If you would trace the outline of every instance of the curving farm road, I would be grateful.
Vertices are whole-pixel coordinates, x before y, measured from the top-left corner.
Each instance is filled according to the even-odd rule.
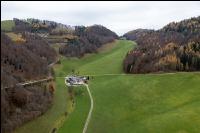
[[[91,94],[90,90],[87,84],[84,84],[86,87],[90,97],[91,103],[90,109],[88,115],[88,116],[85,123],[83,130],[83,132],[81,133],[86,133],[89,122],[91,118],[91,115],[93,110],[93,106],[94,102],[93,104],[93,98]]]
[[[94,104],[92,95],[91,94],[90,90],[87,84],[82,84],[85,85],[89,95],[91,103],[90,109],[88,115],[84,126],[83,131],[82,133],[86,133],[89,122],[91,118],[91,116],[93,109],[93,104]],[[65,84],[68,86],[67,82],[65,80]]]

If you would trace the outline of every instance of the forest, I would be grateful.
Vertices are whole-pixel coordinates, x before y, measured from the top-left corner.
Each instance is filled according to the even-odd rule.
[[[200,71],[200,15],[199,17],[188,19],[178,22],[172,22],[160,29],[155,31],[156,30],[139,29],[131,31],[123,35],[125,38],[136,41],[138,46],[136,48],[129,51],[126,56],[123,63],[123,68],[126,73],[140,73],[161,72],[184,71]]]
[[[44,41],[43,41],[41,37],[28,33],[22,33],[22,38],[24,38],[25,42],[13,42],[6,34],[2,32],[1,35],[1,49],[3,49],[1,52],[1,76],[2,86],[10,86],[19,82],[22,82],[27,80],[36,79],[40,79],[44,77],[48,76],[48,71],[49,71],[47,66],[54,61],[56,57],[56,53],[53,48],[52,48]]]
[[[83,26],[76,26],[75,29],[74,36],[78,36],[75,38],[69,39],[69,43],[68,41],[67,45],[64,45],[59,49],[59,53],[68,57],[81,57],[86,53],[92,53],[97,52],[97,48],[101,47],[102,45],[113,41],[119,37],[113,32],[108,29],[107,28],[100,25],[94,25],[92,26],[87,27]]]
[[[63,45],[61,45],[59,49],[59,53],[65,56],[70,57],[81,57],[86,53],[92,53],[97,52],[97,48],[98,48],[104,44],[111,42],[118,38],[117,34],[113,32],[105,27],[101,25],[94,25],[86,27],[84,26],[74,26],[74,27],[67,25],[62,24],[51,21],[35,19],[33,19],[21,20],[16,18],[12,20],[15,22],[15,26],[12,31],[18,32],[25,31],[39,34],[48,35],[49,37],[53,36],[57,36],[57,38],[53,40],[53,43],[63,43]],[[58,36],[66,36],[64,37],[66,41],[64,41]],[[46,40],[52,43],[52,39],[44,38]]]
[[[41,115],[45,112],[51,107],[53,100],[53,89],[54,91],[53,83],[47,84],[24,87],[20,85],[15,85],[18,83],[22,83],[27,81],[40,79],[48,77],[50,72],[48,65],[54,61],[56,57],[56,52],[40,37],[34,34],[26,32],[21,32],[21,37],[24,38],[14,41],[6,34],[8,33],[1,32],[1,117],[1,132],[13,132],[13,130],[20,126],[24,123],[33,119]],[[18,41],[22,39],[24,41]]]

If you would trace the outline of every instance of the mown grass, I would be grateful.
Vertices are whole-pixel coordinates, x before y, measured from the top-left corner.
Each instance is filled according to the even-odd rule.
[[[83,75],[92,74],[112,73],[123,73],[122,66],[122,61],[124,58],[128,50],[132,49],[135,45],[132,41],[116,41],[116,45],[111,48],[113,49],[103,51],[97,54],[91,54],[84,57],[80,59],[76,58],[64,58],[66,57],[61,58],[62,65],[57,67],[56,74],[58,77],[61,76],[66,76],[66,74],[71,73],[73,68],[77,74],[78,71],[80,75],[81,74],[85,74]]]
[[[61,60],[62,65],[57,65],[55,71],[58,78],[61,78],[72,72],[72,69],[75,69],[75,73],[79,72],[79,74],[93,74],[108,73],[112,72],[115,73],[122,72],[122,68],[121,64],[120,67],[118,64],[123,62],[118,62],[120,61],[124,58],[126,51],[132,47],[133,47],[133,43],[130,41],[127,42],[123,41],[116,41],[116,45],[111,47],[107,47],[107,49],[103,51],[102,51],[98,54],[91,54],[84,57],[80,59],[76,58],[67,58],[63,57]],[[87,116],[90,107],[90,103],[86,88],[82,88],[82,91],[83,89],[85,95],[78,95],[75,97],[75,101],[76,105],[74,109],[74,113],[73,111],[66,120],[66,121],[63,125],[59,130],[58,132],[61,133],[67,132],[71,133],[78,132],[76,133],[82,132]],[[113,62],[112,63],[114,66],[115,71],[111,71],[113,70],[110,65],[111,64],[107,64],[103,61],[110,61],[109,63]],[[75,87],[74,89],[77,91],[80,89]],[[107,70],[103,67],[108,66],[107,65],[111,67],[107,67]],[[98,64],[94,63],[98,61]],[[104,66],[100,63],[104,63]]]
[[[88,133],[111,133],[130,133],[134,132],[139,133],[185,133],[198,133],[200,130],[200,89],[199,85],[200,79],[200,73],[178,73],[171,75],[166,74],[160,75],[133,75],[109,76],[95,77],[90,83],[90,88],[92,92],[94,99],[95,103],[94,110],[88,129]]]
[[[80,94],[79,92],[74,100],[75,100],[74,110],[67,119],[64,123],[59,130],[59,133],[64,133],[69,132],[73,133],[74,132],[81,133],[84,126],[85,121],[87,117],[87,115],[89,111],[90,105],[90,101],[88,93],[85,87],[74,87],[75,92],[77,92],[81,90],[81,92]]]
[[[1,30],[8,31],[12,31],[12,29],[15,25],[14,21],[12,20],[3,20],[5,21],[1,21]]]
[[[200,73],[176,73],[174,74],[146,74],[107,76],[104,75],[100,76],[94,76],[94,79],[90,80],[89,86],[94,99],[94,110],[88,129],[88,133],[134,133],[132,132],[141,133],[193,133],[198,133],[200,130],[200,89],[199,85],[200,81]],[[62,58],[62,66],[59,67],[61,71],[57,71],[57,76],[62,76],[74,69],[81,74],[96,74],[98,75],[111,73],[112,74],[119,73],[117,74],[123,73],[122,68],[122,61],[126,53],[132,46],[131,42],[123,41],[118,41],[116,46],[111,51],[101,54],[93,54],[85,58],[80,59],[72,58],[68,59]],[[89,105],[85,103],[77,100],[77,105],[74,110],[64,124],[62,128],[60,128],[59,132],[78,133],[82,131],[81,127],[83,127],[83,118],[85,115],[82,110]],[[80,99],[79,95],[74,99]]]

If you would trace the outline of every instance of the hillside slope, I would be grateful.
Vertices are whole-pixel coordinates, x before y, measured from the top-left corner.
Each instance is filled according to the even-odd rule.
[[[75,31],[74,35],[78,36],[77,37],[77,38],[70,39],[68,43],[67,44],[60,47],[59,52],[61,54],[70,57],[81,57],[86,53],[93,53],[97,52],[96,50],[104,44],[114,41],[118,36],[113,32],[108,29],[107,28],[100,25],[95,25],[93,26],[86,27],[82,26],[79,26],[75,27]]]
[[[24,42],[20,42],[12,41],[11,38],[4,33],[1,33],[1,72],[2,70],[1,76],[2,86],[10,86],[15,84],[19,82],[23,82],[27,80],[36,79],[40,79],[48,76],[48,66],[51,62],[55,61],[56,55],[55,51],[46,44],[46,42],[41,39],[41,38],[34,35],[28,34],[24,34],[22,38],[26,41]]]
[[[28,32],[35,33],[40,36],[42,37],[50,43],[48,44],[59,44],[59,53],[65,56],[70,57],[82,57],[84,54],[89,53],[93,53],[97,52],[96,50],[104,44],[111,42],[118,38],[117,34],[112,31],[101,25],[95,25],[84,27],[86,26],[77,26],[73,27],[68,25],[66,25],[52,21],[35,19],[31,18],[25,20],[21,20],[16,18],[14,18],[12,22],[14,23],[14,26],[9,28],[11,29],[15,32]],[[4,28],[2,29],[6,29],[5,22],[1,22],[1,24],[4,24]]]
[[[41,115],[47,111],[52,105],[54,88],[53,83],[44,83],[40,85],[29,86],[25,87],[15,84],[19,83],[34,80],[46,78],[49,76],[50,71],[48,67],[48,64],[55,61],[56,55],[55,51],[44,41],[36,35],[28,33],[17,33],[19,34],[11,33],[5,33],[1,32],[1,117],[2,115],[1,122],[1,129],[2,133],[13,132],[13,130],[27,122]]]
[[[173,71],[200,71],[200,16],[195,18],[188,19],[180,22],[175,23],[175,22],[169,24],[161,29],[157,31],[147,30],[140,30],[132,31],[124,35],[124,36],[137,42],[138,46],[137,48],[128,52],[126,57],[124,60],[124,71],[128,73],[144,73],[164,71],[166,72]]]

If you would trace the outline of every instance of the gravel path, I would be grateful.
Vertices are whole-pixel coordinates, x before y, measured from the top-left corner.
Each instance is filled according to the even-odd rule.
[[[91,116],[93,110],[93,106],[94,102],[93,104],[93,98],[91,94],[90,90],[87,84],[85,84],[86,87],[89,95],[90,97],[91,104],[90,108],[87,119],[86,120],[83,130],[83,132],[81,133],[86,133],[89,122],[90,122]]]

